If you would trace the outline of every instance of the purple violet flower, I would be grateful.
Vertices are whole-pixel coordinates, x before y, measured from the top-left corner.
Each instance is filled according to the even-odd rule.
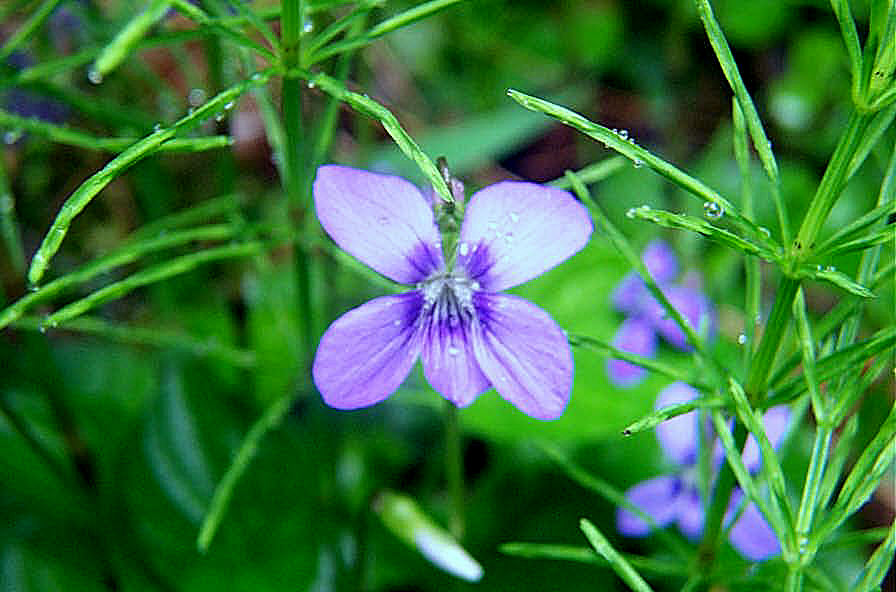
[[[675,523],[689,539],[696,540],[703,531],[704,514],[697,482],[698,414],[692,412],[680,415],[656,426],[656,435],[665,457],[678,468],[676,473],[648,479],[630,488],[625,495],[630,502],[650,516],[659,528]],[[754,504],[749,502],[729,533],[729,541],[739,552],[750,560],[759,561],[778,554],[780,549],[776,536]],[[772,445],[777,446],[786,430],[789,420],[789,410],[785,407],[777,407],[767,411],[763,418],[764,427]],[[677,382],[669,385],[660,392],[655,405],[656,409],[692,400],[698,396],[697,391],[685,383]],[[623,535],[639,537],[649,535],[650,528],[646,521],[631,511],[620,507],[617,512],[617,528]],[[744,463],[752,473],[759,469],[761,460],[755,438],[750,435],[743,455]],[[734,491],[726,519],[730,520],[744,496],[738,489]],[[717,468],[724,460],[724,454],[716,447],[713,457]]]
[[[655,355],[657,335],[676,348],[687,351],[691,349],[683,332],[648,290],[646,285],[637,273],[631,271],[620,281],[612,295],[613,307],[628,316],[614,337],[613,343],[618,349],[648,357]],[[669,246],[661,240],[654,240],[645,247],[642,257],[648,272],[672,304],[695,329],[713,333],[715,324],[713,307],[703,291],[699,274],[687,273],[681,282],[675,283],[678,272],[677,258]],[[611,382],[619,387],[633,387],[647,375],[644,370],[621,360],[611,359],[607,363],[607,372]],[[646,335],[647,331],[654,333],[653,338]]]
[[[505,181],[480,190],[470,198],[460,230],[453,265],[446,263],[432,207],[420,190],[405,179],[337,165],[320,166],[312,189],[319,221],[333,240],[343,249],[391,280],[414,287],[409,292],[375,298],[336,319],[321,338],[312,368],[313,379],[327,404],[338,409],[354,409],[373,405],[389,397],[405,379],[420,356],[425,376],[434,389],[460,408],[468,405],[491,387],[521,411],[537,419],[553,419],[561,416],[570,397],[574,361],[563,330],[541,309],[519,297],[501,291],[530,280],[572,256],[586,245],[593,227],[585,208],[567,192],[530,183]]]

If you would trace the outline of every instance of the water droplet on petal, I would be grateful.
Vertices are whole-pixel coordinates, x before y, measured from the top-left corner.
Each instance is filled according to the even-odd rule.
[[[460,354],[460,350],[453,346],[451,346],[446,349],[447,353],[451,356],[456,356]]]
[[[380,216],[376,219],[381,225],[385,225],[389,223],[389,218],[386,216]]]
[[[392,324],[397,327],[401,325],[401,320],[399,319],[395,319]]]
[[[724,213],[724,209],[715,202],[707,201],[703,205],[704,213],[707,218],[714,219],[718,219],[722,217]]]
[[[509,215],[511,222],[515,224],[519,221],[519,217],[518,213],[512,211]]]
[[[479,290],[481,287],[480,283],[477,281],[473,281],[471,285],[471,289],[474,290]]]
[[[469,247],[468,243],[464,242],[462,242],[459,246],[459,253],[462,257],[466,257],[468,255],[469,251]]]

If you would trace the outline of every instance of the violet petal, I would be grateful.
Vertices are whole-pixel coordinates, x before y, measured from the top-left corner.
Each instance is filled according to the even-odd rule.
[[[458,266],[464,269],[488,291],[497,292],[532,279],[562,262],[582,249],[589,239],[593,226],[586,210],[569,192],[532,183],[505,181],[487,187],[475,193],[470,199],[460,233],[457,255]]]
[[[424,373],[431,386],[443,396],[459,407],[467,406],[480,394],[492,386],[487,377],[483,374],[475,357],[471,340],[469,322],[438,322],[430,316],[423,328],[422,358]]]
[[[763,427],[773,447],[777,448],[787,429],[790,419],[789,407],[783,405],[770,408],[763,416]],[[761,454],[755,436],[750,434],[747,441],[742,455],[745,466],[752,472],[758,471],[761,465]]]
[[[700,332],[702,323],[709,330],[708,334],[712,333],[714,324],[713,313],[708,300],[702,291],[687,283],[664,286],[663,291],[669,301],[672,305],[691,326],[696,331]],[[651,299],[650,303],[646,306],[647,316],[653,323],[655,328],[666,341],[677,348],[688,351],[692,349],[684,333],[675,321],[655,299]]]
[[[679,498],[678,507],[677,523],[682,533],[690,540],[698,540],[703,531],[704,525],[704,509],[701,502],[699,491],[693,486],[683,488]]]
[[[330,326],[321,338],[312,367],[314,382],[327,404],[337,409],[354,409],[372,405],[389,397],[404,381],[420,353],[422,338],[417,325],[424,298],[417,291],[402,294],[379,297],[345,313]]]
[[[696,463],[698,440],[698,413],[690,412],[675,417],[659,424],[656,428],[656,436],[664,453],[669,459],[682,466],[690,466]],[[665,387],[659,394],[655,404],[656,409],[691,401],[699,396],[698,390],[683,382],[674,382]]]
[[[678,499],[682,483],[679,478],[671,476],[661,476],[643,481],[626,491],[625,496],[632,504],[640,509],[652,518],[657,526],[661,527],[670,523],[676,518],[678,511]],[[617,513],[617,529],[623,534],[629,536],[646,536],[650,530],[648,523],[636,514],[624,508],[618,508]]]
[[[639,318],[633,317],[625,320],[616,332],[612,345],[621,350],[647,357],[651,357],[656,353],[657,341],[656,334],[651,324]],[[641,367],[620,359],[612,358],[607,361],[607,373],[610,380],[613,384],[623,387],[632,387],[639,383],[646,375],[646,370]]]
[[[678,268],[677,257],[668,244],[658,238],[650,242],[646,247],[642,255],[642,259],[650,275],[657,284],[663,284],[674,280],[678,274]]]
[[[635,272],[630,272],[622,278],[613,291],[612,298],[613,305],[616,310],[623,313],[635,316],[639,316],[643,315],[652,299],[646,285],[639,275]]]
[[[562,330],[545,311],[523,299],[512,295],[477,292],[472,299],[478,319],[472,326],[472,341],[476,358],[482,371],[502,397],[526,414],[537,419],[555,419],[562,414],[569,400],[572,383],[573,365],[572,353]]]
[[[316,211],[321,224],[332,239],[343,249],[370,267],[394,281],[406,284],[416,283],[444,266],[440,237],[430,205],[417,187],[400,177],[374,173],[340,165],[326,165],[318,168],[313,188]]]
[[[780,547],[777,537],[755,504],[751,502],[747,505],[738,521],[731,529],[729,533],[729,540],[733,547],[739,551],[744,557],[753,561],[762,561],[780,553]]]

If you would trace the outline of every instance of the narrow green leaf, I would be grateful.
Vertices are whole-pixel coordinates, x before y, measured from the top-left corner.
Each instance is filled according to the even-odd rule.
[[[703,219],[683,214],[677,214],[645,205],[629,209],[627,216],[631,218],[638,218],[650,221],[664,227],[692,231],[720,244],[742,252],[746,255],[756,255],[767,261],[773,262],[781,259],[778,255],[765,247],[751,242],[727,230],[715,226]]]
[[[852,178],[861,165],[862,165],[871,151],[885,134],[890,127],[896,115],[896,103],[885,108],[881,105],[881,110],[874,116],[864,134],[863,134],[848,166],[846,180]]]
[[[233,237],[236,231],[234,227],[227,225],[209,225],[150,237],[130,242],[109,254],[93,261],[30,292],[0,311],[0,329],[19,318],[29,309],[39,303],[49,301],[57,295],[74,286],[85,283],[102,274],[135,261],[144,255],[162,250],[179,246],[195,241],[223,240]]]
[[[161,145],[170,140],[177,134],[189,130],[215,114],[251,88],[264,84],[272,74],[271,69],[257,74],[220,93],[168,128],[160,129],[134,144],[112,160],[102,169],[81,184],[67,200],[57,215],[33,259],[28,274],[29,284],[36,285],[43,276],[52,258],[58,250],[73,220],[92,200],[100,191],[126,169],[136,162],[157,151]]]
[[[591,522],[583,517],[580,521],[580,527],[596,552],[606,560],[621,579],[633,590],[637,592],[652,592],[651,588],[625,558],[615,550],[609,542]]]
[[[164,329],[117,325],[98,318],[83,316],[57,325],[59,331],[69,331],[97,337],[126,344],[176,350],[199,357],[210,358],[236,366],[249,368],[254,366],[256,361],[255,352],[231,347],[214,339],[201,339],[176,331],[169,331]],[[11,323],[13,328],[34,331],[46,331],[45,319],[38,317],[29,317],[25,316]]]
[[[886,327],[863,341],[843,348],[829,355],[816,360],[816,379],[820,384],[842,375],[844,368],[862,368],[869,359],[888,350],[893,348],[896,343],[896,327]],[[780,382],[772,383],[769,389],[775,392],[768,402],[769,406],[792,400],[805,391],[805,379],[800,375],[796,376],[781,376]]]
[[[506,554],[529,559],[549,559],[608,566],[608,562],[596,553],[591,547],[515,542],[499,545],[499,551]],[[642,572],[647,572],[659,576],[665,575],[682,576],[687,575],[687,566],[681,562],[656,559],[630,554],[621,554],[633,567]]]
[[[628,240],[612,223],[602,210],[597,202],[593,200],[589,191],[573,172],[567,171],[566,175],[570,182],[574,192],[588,209],[596,225],[600,227],[606,236],[614,246],[624,257],[645,283],[652,296],[658,301],[665,311],[682,330],[697,353],[710,364],[712,368],[721,374],[724,373],[719,364],[709,353],[703,340],[689,323],[671,303],[650,275],[644,263]]]
[[[729,378],[729,389],[738,417],[757,441],[761,454],[761,473],[768,482],[775,499],[775,505],[785,519],[785,532],[792,532],[793,526],[793,511],[788,494],[786,481],[778,456],[765,431],[761,416],[755,411],[751,407],[742,386],[733,378]]]
[[[822,423],[826,421],[826,410],[815,374],[815,346],[808,319],[802,288],[800,288],[797,293],[792,306],[802,353],[803,373],[811,399],[813,411],[817,422]]]
[[[877,223],[883,221],[887,216],[896,212],[896,207],[892,202],[892,195],[889,195],[890,199],[886,199],[870,211],[838,230],[818,247],[818,252],[825,256],[837,249],[843,244],[857,239],[864,233],[865,233]]]
[[[127,242],[130,247],[143,240],[164,238],[169,232],[200,223],[208,223],[217,218],[237,212],[243,200],[239,194],[226,194],[218,197],[209,199],[195,205],[157,219],[142,225],[131,235],[127,238]]]
[[[778,167],[769,141],[756,108],[746,88],[727,41],[714,15],[709,0],[696,0],[697,10],[717,59],[742,111],[754,146],[771,183],[773,199],[779,222],[783,244],[789,243],[790,232],[787,211],[781,198]]]
[[[711,415],[716,432],[722,445],[725,450],[727,462],[741,488],[750,501],[754,502],[773,530],[783,547],[788,541],[790,531],[775,497],[771,498],[774,503],[770,504],[761,496],[755,481],[744,464],[738,447],[721,411],[715,410]]]
[[[198,6],[191,3],[186,0],[169,0],[182,14],[199,24],[210,29],[223,37],[230,39],[240,46],[254,51],[267,59],[271,63],[277,63],[277,55],[244,33],[237,27],[245,21],[245,17],[227,18],[212,18]],[[279,47],[278,43],[273,47]]]
[[[16,32],[10,36],[0,49],[0,63],[4,62],[8,57],[28,40],[32,35],[44,22],[50,15],[58,4],[60,0],[44,0],[38,8]]]
[[[839,24],[846,48],[850,64],[850,70],[854,99],[857,97],[858,85],[859,80],[862,70],[862,52],[858,35],[855,23],[853,19],[848,0],[831,0],[831,5]]]
[[[308,63],[313,64],[343,52],[362,47],[387,34],[398,29],[409,25],[457,3],[462,0],[430,0],[398,14],[375,25],[370,30],[358,37],[331,44],[311,56]]]
[[[139,141],[139,138],[111,138],[97,137],[74,130],[62,125],[53,124],[36,118],[19,116],[0,109],[0,127],[39,135],[57,143],[92,150],[116,152],[122,151]],[[228,136],[219,135],[199,138],[174,138],[160,145],[158,152],[198,152],[206,150],[232,146],[232,139]]]
[[[879,589],[893,562],[896,549],[896,521],[891,526],[885,540],[877,548],[867,562],[863,570],[858,576],[854,585],[850,589],[856,592],[869,592]]]
[[[704,201],[707,208],[711,208],[720,215],[726,216],[757,240],[771,249],[775,249],[776,245],[757,225],[743,216],[733,204],[697,179],[689,175],[630,140],[605,127],[590,121],[581,115],[565,107],[510,89],[507,94],[525,108],[542,113],[578,130],[599,141],[605,146],[618,152],[629,159],[637,166],[645,165],[673,183]]]
[[[725,406],[727,403],[716,396],[704,396],[687,402],[672,405],[653,411],[625,428],[622,433],[627,436],[636,434],[651,429],[668,420],[683,414],[691,412],[698,409],[719,409]]]
[[[260,242],[245,243],[211,248],[179,257],[138,272],[122,280],[112,283],[81,299],[74,302],[47,316],[44,327],[55,328],[59,325],[73,319],[106,302],[123,297],[137,288],[156,283],[177,275],[188,272],[201,265],[230,258],[244,257],[261,253],[264,249],[264,244]]]
[[[259,419],[254,422],[242,442],[233,460],[222,478],[215,488],[208,510],[203,519],[197,537],[197,549],[202,553],[206,553],[223,518],[238,482],[250,465],[257,452],[262,438],[270,431],[279,426],[291,406],[295,396],[293,392],[289,391],[268,407]]]
[[[147,7],[132,18],[119,32],[110,43],[105,46],[96,59],[88,75],[92,83],[99,83],[109,73],[120,65],[134,50],[137,45],[147,34],[152,27],[165,16],[171,6],[171,0],[151,0]]]
[[[26,263],[23,245],[15,210],[15,200],[10,188],[4,163],[0,162],[0,234],[9,262],[14,270],[20,277],[24,276]]]
[[[447,201],[452,201],[451,193],[438,169],[432,161],[402,127],[396,118],[387,108],[366,96],[350,91],[340,82],[324,74],[315,74],[308,79],[309,86],[313,85],[321,88],[325,92],[346,103],[358,111],[379,121],[404,153],[413,160],[431,183],[434,189]]]
[[[585,167],[574,173],[583,184],[588,185],[599,182],[611,176],[622,169],[628,164],[628,160],[621,156],[614,156],[592,164]],[[564,176],[547,183],[552,186],[564,189],[570,189],[572,185],[568,177]]]
[[[871,290],[855,281],[843,273],[838,271],[832,267],[827,267],[804,265],[798,270],[798,277],[802,277],[820,281],[824,281],[843,289],[852,294],[865,298],[874,298],[875,296]]]
[[[335,37],[350,29],[355,23],[366,18],[377,2],[368,2],[360,2],[348,12],[328,25],[327,27],[313,37],[303,49],[306,55],[307,60],[312,60],[312,56]],[[350,36],[356,38],[357,34]]]
[[[862,453],[844,483],[835,503],[822,524],[811,533],[810,548],[817,549],[829,535],[841,525],[846,519],[857,511],[870,497],[890,470],[896,453],[894,442],[896,438],[896,403],[894,405],[878,432]]]

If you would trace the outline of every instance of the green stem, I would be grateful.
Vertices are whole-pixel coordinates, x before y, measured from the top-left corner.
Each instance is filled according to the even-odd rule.
[[[285,142],[283,157],[284,182],[291,218],[298,229],[306,224],[305,217],[309,215],[309,200],[303,180],[307,172],[304,165],[301,81],[297,76],[289,74],[300,66],[302,33],[305,9],[303,0],[285,0],[282,4],[281,21],[282,61],[285,72],[281,93],[281,105]],[[314,326],[312,279],[315,274],[314,263],[308,252],[301,248],[296,250],[295,259],[297,281],[299,314],[304,321],[302,330],[303,350],[309,359],[314,346],[315,331]]]
[[[446,400],[444,407],[445,429],[446,474],[451,502],[451,512],[449,529],[452,535],[458,540],[462,538],[465,526],[464,497],[463,468],[463,454],[457,406]]]
[[[751,404],[755,407],[764,397],[764,389],[781,341],[789,323],[792,303],[799,286],[799,280],[785,276],[780,283],[768,322],[755,356],[750,365],[746,382],[746,391]]]
[[[730,467],[726,462],[722,467],[716,483],[710,505],[706,512],[706,525],[702,542],[698,551],[698,562],[694,565],[704,568],[704,571],[714,562],[716,550],[719,545],[719,539],[723,531],[722,527],[736,479]],[[738,449],[742,451],[746,442],[748,433],[744,425],[736,419],[733,428],[733,438]]]
[[[827,463],[833,431],[832,427],[827,422],[819,424],[816,433],[812,454],[802,495],[796,524],[797,542],[797,549],[800,555],[808,543],[808,538],[817,506],[818,495]]]

